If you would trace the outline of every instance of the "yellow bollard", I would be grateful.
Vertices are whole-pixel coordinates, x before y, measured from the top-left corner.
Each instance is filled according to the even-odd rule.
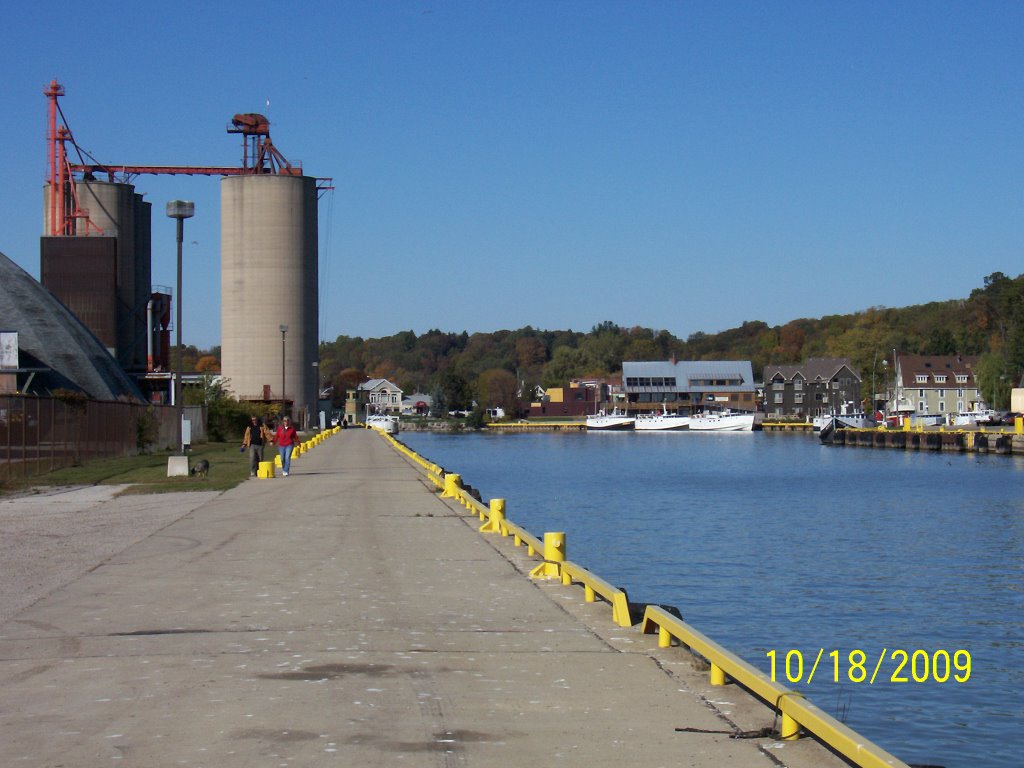
[[[672,639],[670,632],[663,627],[659,626],[658,637],[658,647],[663,648],[671,647]]]
[[[564,532],[544,532],[544,562],[530,571],[531,578],[560,578],[560,564],[565,561],[566,543],[566,537]]]
[[[280,454],[275,454],[273,462],[276,468],[282,468],[283,466]]]
[[[487,522],[479,528],[480,532],[502,533],[505,516],[505,509],[506,503],[504,499],[491,499],[489,503],[489,517]]]
[[[293,446],[291,458],[294,459],[301,456],[303,452],[301,444],[297,444]]]
[[[726,676],[723,669],[712,663],[710,671],[710,685],[715,686],[722,686],[726,684]]]
[[[274,462],[270,461],[260,461],[258,467],[257,478],[275,478],[274,467]]]
[[[780,738],[783,740],[798,740],[800,727],[798,722],[791,716],[783,712],[780,728]]]
[[[444,491],[441,498],[458,498],[461,487],[461,476],[453,473],[447,473],[444,478]]]
[[[1018,416],[1014,418],[1014,430],[1015,434],[1019,435],[1024,434],[1024,417]]]

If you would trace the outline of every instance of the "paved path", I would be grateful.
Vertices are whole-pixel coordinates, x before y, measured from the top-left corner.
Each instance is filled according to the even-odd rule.
[[[94,566],[65,577],[66,585],[17,606],[0,626],[0,766],[210,766],[499,766],[556,764],[570,766],[831,766],[840,764],[810,740],[784,746],[769,739],[733,740],[720,733],[679,733],[678,726],[716,731],[771,725],[771,714],[733,687],[712,689],[677,649],[657,650],[654,638],[613,625],[609,606],[582,602],[582,589],[529,580],[525,555],[508,540],[476,533],[477,521],[439,498],[404,459],[373,433],[347,429],[296,461],[290,478],[250,481],[225,494],[184,501],[175,522],[147,519],[172,503],[163,497],[135,497],[129,502],[145,536],[112,555],[98,550]]]

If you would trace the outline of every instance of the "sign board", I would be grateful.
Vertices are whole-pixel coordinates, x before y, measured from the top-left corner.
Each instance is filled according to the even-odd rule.
[[[18,368],[18,333],[15,331],[0,331],[0,369],[5,368],[15,369]]]

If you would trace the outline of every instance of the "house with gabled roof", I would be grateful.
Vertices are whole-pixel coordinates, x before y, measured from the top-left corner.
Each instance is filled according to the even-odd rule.
[[[766,366],[764,370],[764,393],[766,414],[777,417],[784,416],[793,416],[806,419],[840,412],[844,404],[852,403],[859,410],[861,401],[861,376],[852,366],[849,358],[809,358],[800,364]]]
[[[916,416],[935,416],[945,418],[952,414],[986,409],[975,374],[979,357],[966,355],[932,356],[902,354],[897,356],[896,369],[896,386],[886,407],[891,413],[912,411]]]
[[[385,378],[374,378],[360,384],[354,389],[347,390],[345,405],[346,422],[353,423],[362,419],[366,416],[367,410],[374,413],[388,413],[399,414],[402,408],[403,390]]]

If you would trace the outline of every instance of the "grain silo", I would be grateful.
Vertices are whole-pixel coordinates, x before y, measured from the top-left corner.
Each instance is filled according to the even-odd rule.
[[[221,291],[222,297],[221,316],[222,374],[229,380],[227,386],[239,399],[278,402],[282,400],[282,379],[291,414],[302,424],[316,412],[319,379],[314,364],[318,359],[318,298],[317,191],[315,178],[298,175],[265,173],[224,177],[221,182]],[[288,326],[282,344],[281,326]]]
[[[86,215],[72,219],[70,229],[60,237],[45,229],[41,253],[41,278],[44,286],[51,290],[89,326],[126,370],[146,370],[146,306],[150,296],[151,268],[150,233],[150,204],[144,201],[131,184],[107,182],[90,179],[74,182],[77,207]],[[50,186],[44,188],[44,212],[50,208]]]

